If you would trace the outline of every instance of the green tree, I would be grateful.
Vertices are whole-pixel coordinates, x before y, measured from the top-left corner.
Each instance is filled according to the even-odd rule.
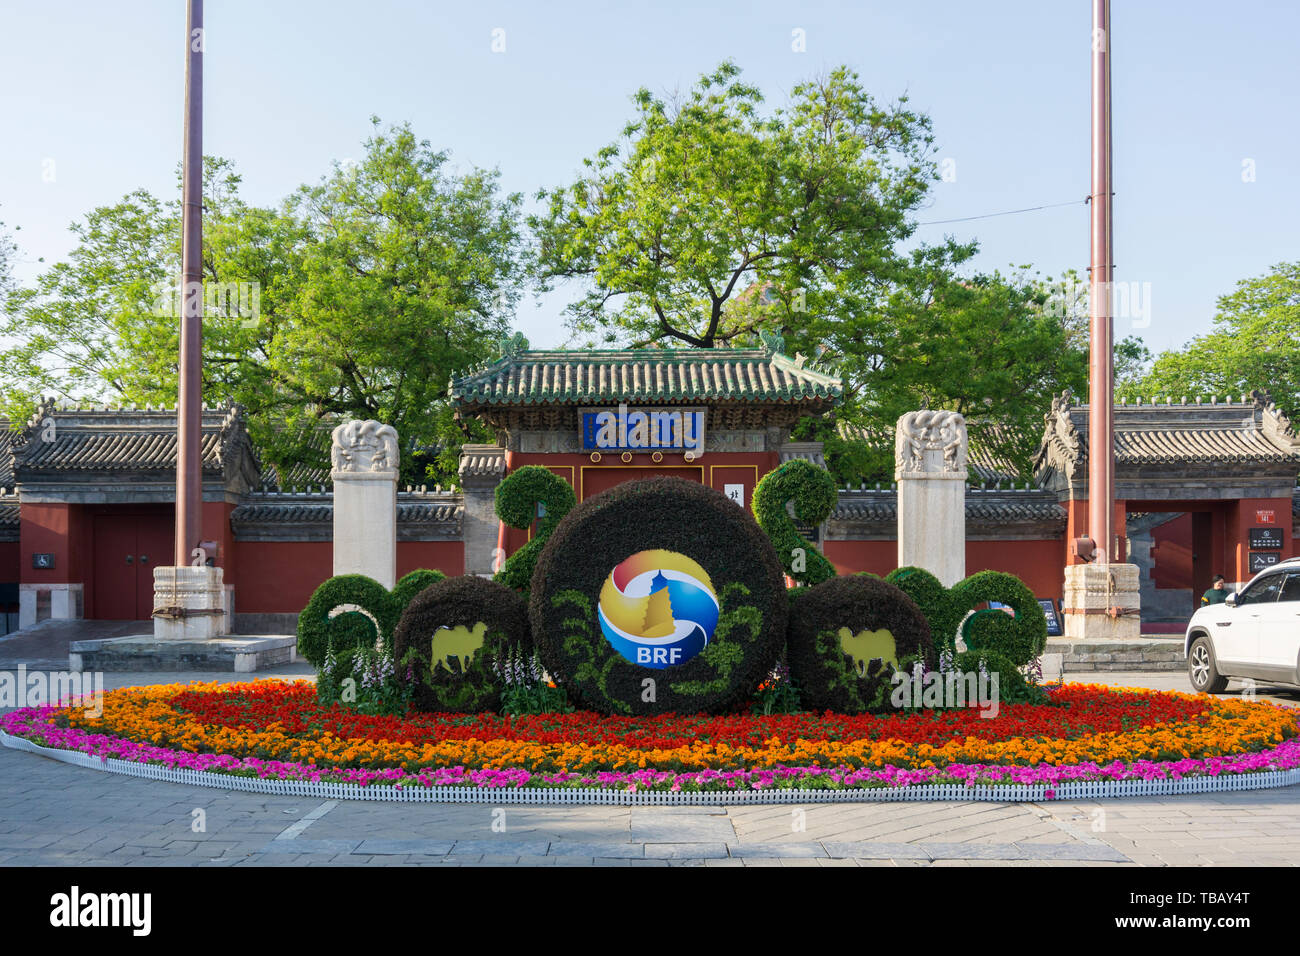
[[[1127,390],[1131,397],[1162,395],[1176,396],[1239,396],[1255,390],[1267,391],[1288,417],[1300,417],[1300,261],[1273,265],[1265,275],[1240,280],[1233,291],[1219,298],[1211,333],[1193,338],[1183,348],[1160,353],[1141,382]]]
[[[524,271],[518,195],[500,196],[495,171],[450,172],[446,152],[436,152],[404,125],[381,131],[377,122],[361,161],[334,169],[316,185],[303,187],[276,209],[251,207],[239,199],[239,179],[228,160],[206,159],[204,193],[204,392],[209,402],[230,397],[247,407],[251,431],[276,465],[322,457],[320,431],[342,417],[374,418],[393,424],[405,442],[442,448],[436,475],[452,472],[463,431],[453,423],[445,397],[449,376],[481,358],[507,331]],[[72,227],[80,242],[67,259],[46,271],[31,288],[19,290],[0,330],[8,344],[0,353],[4,402],[11,417],[26,415],[41,394],[80,399],[174,405],[176,401],[180,206],[137,190],[113,206],[98,208]],[[403,470],[408,481],[424,479],[408,449]]]
[[[636,115],[618,140],[584,161],[586,175],[572,184],[537,194],[545,209],[528,219],[538,238],[538,277],[544,288],[575,281],[585,289],[566,311],[575,329],[610,342],[712,347],[750,336],[760,327],[781,328],[789,335],[808,326],[811,315],[834,315],[851,324],[876,307],[909,264],[894,248],[914,231],[906,213],[919,207],[937,170],[926,158],[932,141],[928,118],[907,109],[905,98],[890,107],[878,106],[847,67],[793,88],[790,105],[764,116],[760,91],[740,81],[740,68],[726,61],[685,96],[665,102],[644,88],[634,95]],[[919,254],[924,261],[946,261],[970,256],[974,247],[948,244]],[[762,295],[743,297],[751,289],[762,289]]]
[[[893,479],[893,434],[898,417],[917,408],[948,409],[965,415],[972,446],[1017,474],[1025,475],[1042,434],[1042,416],[1053,395],[1068,387],[1078,393],[1087,383],[1087,352],[1077,333],[1077,315],[1051,307],[1048,292],[1050,285],[1036,280],[1022,267],[1007,277],[998,272],[963,278],[941,269],[919,270],[917,281],[898,289],[884,314],[890,319],[872,324],[869,332],[845,342],[846,331],[828,323],[826,337],[842,355],[847,385],[843,421],[834,439],[825,426],[819,431],[838,476],[847,481]],[[845,433],[860,444],[841,440]]]
[[[712,347],[757,344],[759,330],[780,332],[785,349],[833,362],[846,379],[846,401],[833,420],[803,423],[798,434],[825,440],[832,467],[843,481],[892,476],[893,423],[904,412],[920,407],[949,408],[968,414],[979,439],[1025,465],[1041,433],[1041,416],[1054,392],[1079,385],[1086,372],[1075,312],[1048,309],[1048,289],[1022,275],[957,275],[978,247],[952,238],[904,251],[936,173],[929,118],[898,103],[880,106],[845,66],[793,88],[788,105],[764,113],[761,92],[741,82],[738,67],[727,61],[686,95],[666,102],[643,89],[633,96],[636,114],[617,141],[583,162],[587,173],[573,184],[539,193],[544,209],[529,220],[538,238],[538,278],[543,288],[576,283],[581,292],[566,311],[575,333],[616,344]]]

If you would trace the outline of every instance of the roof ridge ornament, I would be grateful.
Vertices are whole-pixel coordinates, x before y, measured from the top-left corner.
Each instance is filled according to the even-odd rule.
[[[764,349],[769,355],[780,354],[784,354],[785,345],[783,336],[778,332],[762,329],[757,332]]]
[[[501,339],[499,343],[500,357],[504,359],[512,359],[529,350],[529,341],[521,332],[516,331],[511,335]]]

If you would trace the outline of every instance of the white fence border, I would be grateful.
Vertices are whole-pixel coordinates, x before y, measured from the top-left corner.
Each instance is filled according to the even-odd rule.
[[[827,803],[931,801],[1047,802],[1047,790],[1054,790],[1053,802],[1087,799],[1154,796],[1268,789],[1300,784],[1300,769],[1194,776],[1178,779],[1068,782],[1053,786],[1007,784],[966,786],[954,784],[918,784],[901,787],[855,788],[839,790],[778,789],[734,791],[675,792],[597,788],[548,788],[459,786],[407,787],[267,779],[206,771],[177,769],[47,747],[0,731],[0,745],[77,766],[128,776],[174,783],[276,795],[371,801],[533,805],[678,805],[701,806]]]

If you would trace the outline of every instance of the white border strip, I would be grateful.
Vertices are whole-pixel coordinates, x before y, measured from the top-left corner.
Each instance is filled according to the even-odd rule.
[[[1002,784],[969,787],[953,784],[920,784],[902,787],[854,788],[839,790],[765,790],[688,792],[635,791],[594,788],[535,788],[458,786],[406,787],[268,779],[167,767],[112,758],[101,758],[75,751],[49,748],[0,731],[0,745],[81,767],[151,780],[268,794],[369,801],[538,805],[731,805],[930,801],[1047,802],[1046,790],[1054,790],[1053,801],[1270,789],[1300,784],[1300,769],[1186,777],[1181,779],[1067,782],[1055,786]]]

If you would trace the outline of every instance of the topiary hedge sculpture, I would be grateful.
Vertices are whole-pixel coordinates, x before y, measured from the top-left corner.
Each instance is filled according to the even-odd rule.
[[[351,659],[353,652],[363,647],[377,648],[389,646],[397,615],[390,593],[383,585],[364,575],[349,574],[332,577],[319,586],[299,616],[297,628],[298,652],[318,669],[324,661],[331,645],[338,660]]]
[[[961,596],[944,587],[937,577],[922,568],[906,566],[891,571],[884,579],[908,595],[922,612],[930,626],[931,636],[937,652],[954,651],[957,633],[968,608],[963,604]]]
[[[556,526],[576,504],[575,492],[568,483],[547,468],[535,464],[518,468],[503,479],[495,490],[495,508],[498,518],[509,526],[522,530],[530,528],[535,518],[537,505],[542,504],[545,512],[533,538],[511,556],[492,579],[521,593],[526,597],[538,557]]]
[[[787,658],[793,680],[800,689],[804,706],[813,711],[827,710],[851,714],[888,709],[894,671],[908,671],[918,659],[931,668],[936,662],[929,626],[922,612],[900,588],[872,576],[857,575],[829,579],[804,592],[793,605],[787,641]]]
[[[331,645],[338,661],[350,660],[354,651],[363,647],[390,652],[394,629],[403,610],[415,595],[429,585],[446,577],[440,570],[418,569],[402,577],[391,592],[374,579],[358,574],[339,575],[326,580],[315,591],[297,620],[298,652],[317,668],[321,666]]]
[[[982,609],[974,611],[961,626],[962,638],[970,649],[997,653],[1017,666],[1026,665],[1044,652],[1048,635],[1045,615],[1032,592],[1018,577],[998,571],[983,571],[967,577],[950,589],[959,606],[965,611],[989,601],[1005,604],[1014,612],[1014,617],[999,609]]]
[[[402,613],[393,639],[398,680],[412,690],[412,707],[425,712],[471,712],[499,710],[504,683],[503,668],[506,659],[533,655],[525,602],[517,593],[502,585],[473,575],[437,581],[419,592]]]
[[[399,579],[390,593],[395,606],[397,618],[418,594],[433,584],[446,579],[447,575],[439,570],[429,569],[417,569],[405,575]]]
[[[747,513],[720,492],[675,476],[624,483],[582,502],[560,522],[541,553],[531,584],[530,619],[541,662],[577,706],[606,713],[718,712],[744,703],[777,661],[785,636],[788,607],[781,566],[763,532]]]
[[[766,475],[758,482],[753,495],[752,507],[757,522],[769,538],[787,574],[802,585],[813,585],[836,576],[835,567],[810,543],[801,536],[787,510],[787,503],[792,502],[796,519],[810,525],[820,525],[834,510],[837,498],[834,480],[828,471],[802,459],[794,459],[783,464]]]

